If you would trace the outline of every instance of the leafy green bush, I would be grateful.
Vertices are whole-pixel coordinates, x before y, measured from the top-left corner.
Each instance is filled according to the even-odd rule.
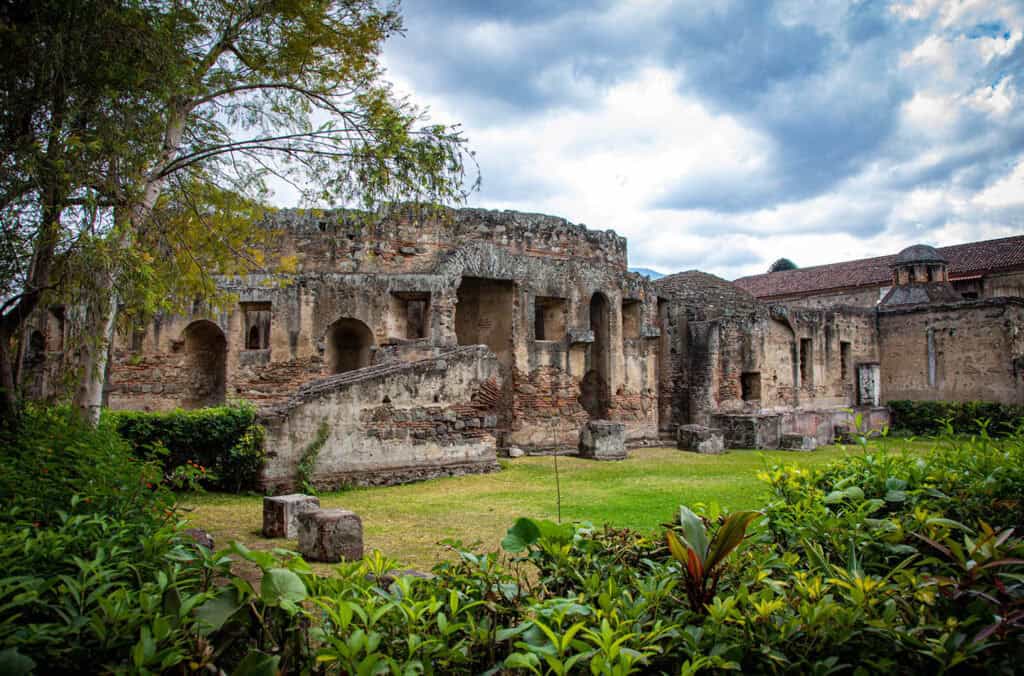
[[[172,505],[171,497],[160,489],[162,474],[158,465],[135,458],[131,449],[115,431],[105,426],[95,430],[80,422],[68,408],[40,408],[26,410],[16,428],[5,432],[0,438],[2,457],[0,464],[0,505],[16,507],[19,519],[46,525],[57,520],[60,511],[68,509],[69,501],[76,493],[83,497],[77,510],[103,514],[113,519],[129,519],[161,524],[165,520],[163,511]]]
[[[978,434],[984,426],[992,437],[1006,436],[1024,428],[1024,406],[1019,406],[988,402],[903,401],[887,402],[892,414],[892,427],[897,430],[920,436],[938,436],[949,430],[956,434]]]
[[[657,534],[519,518],[497,552],[477,553],[456,541],[446,543],[456,556],[435,566],[432,576],[403,576],[397,563],[376,553],[319,577],[293,552],[252,550],[237,544],[215,555],[184,540],[165,489],[147,487],[150,465],[129,459],[128,447],[109,431],[65,430],[60,424],[44,430],[28,430],[15,459],[22,473],[49,447],[60,458],[116,456],[106,467],[121,479],[95,482],[85,461],[72,481],[37,471],[31,485],[45,500],[6,491],[0,519],[0,672],[21,673],[34,663],[38,673],[201,671],[238,674],[281,673],[339,674],[476,673],[594,674],[738,672],[749,673],[1015,673],[1024,658],[1024,541],[1012,530],[1024,517],[1024,437],[946,437],[929,453],[892,450],[886,438],[822,470],[771,467],[763,473],[773,496],[762,512],[727,513],[713,505],[680,509],[680,522]],[[259,586],[231,571],[232,558],[260,572]],[[50,481],[70,492],[63,497]]]
[[[245,404],[185,411],[179,410],[170,412],[104,411],[103,425],[112,427],[131,444],[140,458],[161,458],[167,477],[186,473],[179,469],[194,465],[205,471],[204,483],[209,487],[224,491],[237,492],[254,488],[264,459],[263,440],[263,428],[257,424],[255,407]]]

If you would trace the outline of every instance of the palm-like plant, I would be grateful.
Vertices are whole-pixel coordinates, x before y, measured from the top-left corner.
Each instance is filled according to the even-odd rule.
[[[721,526],[710,540],[703,519],[685,506],[680,506],[681,535],[670,528],[666,534],[669,550],[673,557],[683,564],[684,584],[691,609],[700,614],[706,613],[705,606],[714,598],[725,560],[741,543],[749,526],[762,513],[755,511],[744,511],[732,513],[727,516]]]

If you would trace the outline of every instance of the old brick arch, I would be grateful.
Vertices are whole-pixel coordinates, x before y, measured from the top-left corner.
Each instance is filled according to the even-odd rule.
[[[226,363],[227,341],[224,333],[218,325],[208,320],[198,320],[189,324],[183,332],[185,357],[183,370],[184,382],[183,407],[188,408],[198,408],[218,405],[224,403],[226,390]]]
[[[348,317],[344,317],[335,321],[327,328],[325,339],[327,370],[332,374],[341,373],[370,366],[375,342],[373,333],[367,325],[360,320]]]

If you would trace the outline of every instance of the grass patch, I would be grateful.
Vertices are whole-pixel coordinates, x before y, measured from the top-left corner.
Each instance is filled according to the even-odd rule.
[[[320,495],[323,508],[344,508],[357,512],[363,520],[366,551],[379,549],[388,556],[423,570],[447,555],[438,542],[449,537],[494,550],[515,518],[556,519],[554,460],[550,457],[526,457],[503,463],[503,471],[492,474],[454,477],[385,488],[359,489]],[[705,456],[664,448],[634,449],[624,462],[599,462],[569,457],[559,457],[563,522],[581,521],[650,530],[672,519],[678,505],[716,502],[731,510],[760,508],[768,496],[767,486],[756,477],[764,467],[780,463],[802,466],[823,465],[860,449],[833,445],[808,454],[782,451],[735,451],[719,456]],[[182,497],[193,526],[211,531],[220,547],[235,539],[255,548],[294,547],[296,543],[261,538],[262,497],[207,493]],[[929,442],[901,442],[899,448],[925,449]]]

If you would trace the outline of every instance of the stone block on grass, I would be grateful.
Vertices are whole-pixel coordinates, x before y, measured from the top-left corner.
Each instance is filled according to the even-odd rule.
[[[318,497],[301,494],[290,494],[263,498],[263,520],[262,533],[264,537],[294,539],[298,533],[297,515],[319,509],[320,505]]]
[[[591,420],[586,423],[581,430],[579,444],[579,457],[600,460],[622,460],[627,458],[627,451],[625,445],[625,425],[621,423],[603,420]]]
[[[299,526],[298,543],[300,552],[307,561],[334,563],[344,560],[351,561],[363,558],[363,531],[360,517],[353,512],[342,509],[325,509],[300,514],[298,518]]]
[[[798,434],[782,434],[780,438],[780,448],[784,450],[807,451],[812,451],[817,449],[818,445],[816,437]]]
[[[720,454],[725,453],[724,436],[721,430],[700,425],[680,425],[677,431],[677,445],[678,449],[704,454]]]

